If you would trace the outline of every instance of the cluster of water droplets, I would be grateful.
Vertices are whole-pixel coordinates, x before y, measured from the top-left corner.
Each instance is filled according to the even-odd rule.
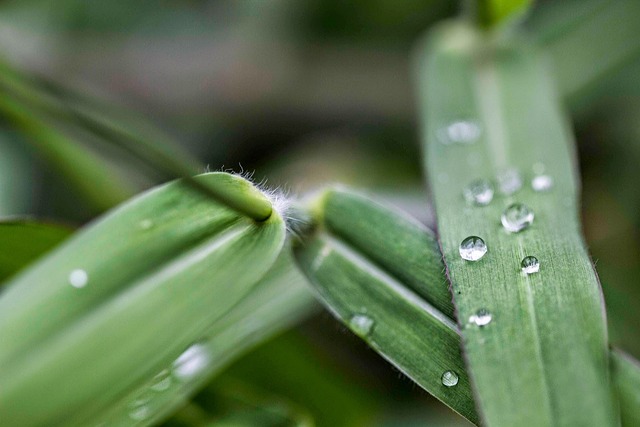
[[[519,170],[511,168],[504,171],[496,176],[495,184],[490,180],[483,178],[476,179],[463,188],[463,196],[467,203],[474,206],[487,206],[493,201],[496,191],[505,196],[512,196],[522,189],[524,182]],[[509,233],[520,233],[532,225],[535,217],[533,210],[523,203],[513,203],[506,207],[501,216],[500,221],[504,229]],[[480,236],[468,236],[460,243],[459,252],[462,259],[473,262],[478,261],[484,257],[488,250],[486,243]],[[531,180],[531,189],[536,192],[546,192],[552,190],[554,183],[553,178],[545,172],[544,164],[536,163],[533,167],[534,175]],[[480,328],[488,326],[493,321],[493,315],[487,309],[481,308],[468,318],[468,324]],[[535,274],[540,271],[540,261],[534,256],[529,255],[523,258],[520,264],[522,272],[527,275]],[[451,370],[443,372],[441,379],[443,385],[447,387],[453,387],[458,384],[459,376]]]
[[[471,181],[463,190],[463,196],[468,204],[476,206],[487,206],[493,201],[496,191],[505,196],[510,196],[518,192],[523,186],[524,181],[519,171],[514,168],[508,168],[497,175],[495,181],[496,185],[490,180],[482,178]],[[514,203],[505,208],[500,219],[503,228],[510,233],[519,233],[531,226],[535,217],[533,210],[523,203]],[[469,236],[460,243],[459,252],[462,259],[469,261],[479,261],[488,251],[487,245],[481,237],[475,236]],[[536,192],[546,192],[553,188],[553,180],[551,176],[544,173],[545,169],[543,164],[537,163],[533,165],[534,176],[531,181],[531,188]],[[534,257],[528,256],[522,262],[522,270],[527,274],[539,272],[540,262]]]

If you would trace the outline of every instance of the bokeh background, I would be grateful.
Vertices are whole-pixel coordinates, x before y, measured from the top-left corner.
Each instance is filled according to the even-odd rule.
[[[421,167],[416,108],[411,73],[411,48],[430,25],[459,13],[458,3],[447,0],[17,0],[0,2],[0,99],[17,92],[47,107],[18,110],[0,101],[0,216],[5,218],[29,215],[77,227],[133,194],[172,177],[170,171],[143,159],[148,148],[131,153],[136,140],[174,153],[196,169],[253,171],[255,179],[298,195],[336,181],[361,188],[405,210],[430,226],[434,223]],[[551,53],[568,116],[573,120],[583,189],[582,214],[585,234],[606,298],[612,343],[640,358],[640,56],[640,7],[599,21],[594,13],[601,1],[539,2],[524,24],[529,35]],[[253,425],[249,410],[238,420],[233,409],[245,406],[246,387],[268,391],[292,407],[304,408],[319,426],[360,425],[469,425],[407,380],[326,314],[320,311],[299,326],[252,351],[214,381],[214,387],[225,392],[199,395],[196,400],[231,425]],[[68,111],[83,111],[106,120],[117,132],[99,136],[73,115],[51,113],[61,102]],[[572,39],[563,38],[578,19],[594,23]],[[621,56],[600,70],[601,57],[617,53]],[[72,151],[55,151],[60,138],[71,142]],[[16,81],[27,82],[27,89],[12,85]],[[86,167],[85,159],[95,161],[95,167]],[[105,181],[96,187],[96,175]],[[178,418],[167,423],[180,426]]]

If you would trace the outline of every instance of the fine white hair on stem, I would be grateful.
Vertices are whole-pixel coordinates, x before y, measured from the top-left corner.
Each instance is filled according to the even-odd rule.
[[[287,234],[293,237],[298,237],[303,230],[307,227],[310,222],[309,215],[301,209],[296,207],[296,197],[292,195],[289,189],[278,187],[273,188],[268,186],[268,179],[264,178],[257,183],[254,179],[255,171],[245,170],[239,163],[240,171],[236,171],[230,168],[221,167],[220,171],[232,174],[251,182],[258,190],[268,198],[271,203],[273,210],[279,214],[284,219],[287,230]]]

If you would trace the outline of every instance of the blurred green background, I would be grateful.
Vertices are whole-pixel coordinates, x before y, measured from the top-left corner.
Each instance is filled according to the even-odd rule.
[[[196,171],[225,169],[255,171],[255,179],[300,195],[326,184],[339,182],[362,188],[409,212],[429,226],[434,221],[421,171],[416,111],[411,80],[411,50],[417,38],[436,22],[457,15],[461,6],[449,0],[57,0],[12,0],[0,2],[0,218],[33,216],[78,227],[118,202],[177,173],[161,160],[181,158]],[[539,2],[524,24],[527,32],[550,52],[568,115],[573,119],[583,191],[582,213],[585,235],[606,296],[611,343],[640,358],[640,140],[640,8],[635,5],[618,12],[604,12],[602,1]],[[323,311],[236,362],[166,424],[192,425],[193,420],[213,418],[221,425],[295,425],[312,418],[317,426],[362,425],[469,425],[402,376]]]

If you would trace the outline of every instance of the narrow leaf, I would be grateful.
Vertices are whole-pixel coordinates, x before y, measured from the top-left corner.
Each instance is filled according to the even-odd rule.
[[[609,1],[599,0],[550,2],[541,6],[534,16],[530,25],[531,32],[549,55],[553,63],[554,78],[558,85],[560,91],[572,106],[577,106],[578,102],[599,86],[598,82],[610,76],[617,70],[640,56],[640,37],[638,37],[638,22],[640,22],[640,3],[633,0]]]
[[[105,210],[131,197],[137,190],[119,177],[114,169],[80,143],[57,128],[49,122],[37,118],[32,109],[20,102],[9,98],[4,95],[0,97],[0,116],[4,117],[26,137],[25,142],[29,142],[33,147],[36,153],[56,167],[67,179],[75,185],[93,206],[100,210]]]
[[[295,253],[298,264],[315,287],[326,306],[355,333],[426,390],[468,419],[477,422],[473,404],[472,393],[459,349],[459,336],[454,323],[445,315],[407,287],[406,282],[415,283],[427,279],[415,288],[422,290],[440,287],[434,294],[438,295],[446,289],[443,279],[441,260],[425,256],[437,252],[430,242],[432,237],[422,227],[379,208],[367,212],[364,208],[372,203],[346,193],[328,192],[322,199],[322,205],[314,207],[326,221],[313,236],[305,239],[296,249]],[[339,230],[348,230],[348,224],[354,224],[359,219],[358,247],[353,247],[341,235],[334,235],[329,223]],[[414,236],[403,244],[391,245],[387,248],[378,244],[381,237],[389,241],[400,242],[410,234]],[[407,261],[391,269],[386,268],[386,263],[376,263],[386,257],[390,260]],[[443,375],[450,376],[446,381],[455,381],[455,388],[443,385]],[[441,298],[436,298],[437,304],[445,308],[451,304]],[[414,253],[422,255],[422,263],[414,264]],[[354,212],[344,208],[349,205],[355,207]],[[364,254],[360,247],[368,247]],[[340,221],[349,216],[352,220]],[[367,221],[371,217],[376,219],[372,222]],[[393,272],[403,271],[399,276]],[[341,221],[343,226],[335,227]]]
[[[131,425],[132,403],[140,400],[144,401],[144,416],[135,421],[134,425],[153,425],[169,416],[230,363],[255,346],[298,322],[315,311],[314,300],[306,285],[306,280],[296,268],[288,251],[283,251],[271,268],[249,294],[242,299],[233,309],[214,323],[208,335],[199,341],[201,353],[209,363],[199,372],[187,381],[177,381],[173,374],[171,364],[165,367],[166,376],[156,377],[129,391],[119,398],[118,402],[102,410],[100,414],[90,413],[85,422],[105,423],[110,426]],[[166,387],[158,387],[158,381],[165,381]]]
[[[400,241],[407,237],[403,232],[395,236],[389,231],[404,223],[407,234],[429,238],[430,234],[422,226],[391,209],[345,189],[329,189],[312,206],[320,222],[321,233],[330,233],[329,229],[345,230],[355,223],[361,223],[359,239],[364,246],[368,238],[374,247],[382,229],[387,238]],[[355,270],[355,275],[348,279],[338,276],[317,276],[304,270],[313,277],[312,284],[318,289],[322,303],[348,326],[354,330],[351,318],[342,314],[345,306],[353,312],[365,312],[369,314],[374,326],[389,322],[388,317],[396,317],[396,322],[416,322],[404,317],[415,303],[410,299],[397,296],[392,303],[370,304],[368,298],[376,298],[380,284],[362,286],[362,292],[354,292],[351,283],[357,279],[360,273]],[[612,365],[611,372],[620,398],[623,426],[635,426],[634,420],[638,419],[637,400],[640,395],[640,364],[613,348],[611,352]],[[418,252],[422,258],[422,269],[439,274],[420,274],[423,279],[432,282],[414,286],[412,280],[403,282],[402,296],[414,292],[422,297],[424,290],[428,292],[436,286],[446,289],[445,266],[439,249],[434,246],[418,246],[413,248],[405,247],[403,251]],[[380,341],[372,347],[393,363],[398,354],[405,353],[404,357],[421,362],[411,369],[404,369],[405,374],[428,390],[434,384],[423,381],[428,376],[430,361],[425,359],[425,354],[422,349],[406,345],[400,337],[397,341]],[[448,336],[447,328],[435,328],[421,338],[428,344],[446,341]],[[432,307],[427,306],[429,311],[436,310],[442,312],[449,309],[450,303],[441,299],[428,298],[434,303]],[[467,412],[459,411],[466,418],[477,423],[478,419],[470,400]],[[298,261],[307,256],[314,256],[305,253],[310,249],[303,243],[296,251]],[[444,395],[443,400],[450,408],[460,404],[453,395]],[[455,321],[453,317],[442,313],[432,318],[446,323]],[[377,218],[368,231],[364,229],[369,222],[367,218]],[[398,255],[396,246],[387,254],[392,258]],[[385,291],[390,293],[397,289],[394,284],[381,284],[392,289]],[[383,308],[391,306],[387,313],[378,312],[379,304]],[[460,342],[455,342],[455,350],[460,352]],[[365,341],[372,343],[368,336],[364,336]],[[442,333],[440,338],[432,334]],[[404,274],[410,276],[411,269]]]
[[[547,71],[535,50],[520,42],[492,46],[468,29],[454,24],[432,34],[419,70],[428,174],[433,190],[441,242],[457,310],[467,363],[483,420],[491,426],[536,425],[616,425],[616,413],[609,380],[607,338],[601,289],[582,240],[577,211],[577,183],[572,155],[573,143]],[[462,193],[477,179],[486,179],[496,188],[497,196],[487,206],[477,206],[465,200]],[[478,236],[486,242],[487,252],[480,260],[475,251],[469,261],[461,257],[461,242],[471,236]],[[554,185],[546,191],[534,191],[529,183],[543,169]],[[540,263],[540,272],[529,275],[522,272],[521,263],[526,256],[536,256]],[[524,203],[536,215],[533,224],[520,232],[515,232],[530,216],[526,209],[505,210],[514,203]],[[480,326],[476,321],[481,309],[491,314],[491,323]],[[512,215],[505,221],[500,215]]]
[[[275,260],[282,247],[285,235],[283,219],[276,214],[260,224],[243,217],[189,189],[180,181],[147,192],[113,211],[75,236],[47,257],[12,280],[0,299],[0,383],[0,411],[5,422],[13,425],[74,424],[77,419],[107,406],[128,390],[148,380],[176,360],[179,377],[189,378],[200,364],[198,340],[207,336],[213,324],[246,295]],[[263,199],[264,195],[243,178],[223,173],[204,174],[197,179],[229,186],[246,198]]]
[[[622,424],[623,427],[631,427],[640,425],[640,363],[617,349],[613,349],[611,353],[611,365],[613,381],[616,387],[617,394],[619,401]]]
[[[521,18],[533,4],[533,0],[471,0],[471,2],[476,3],[478,17],[481,24],[487,27],[492,27],[501,26]]]

